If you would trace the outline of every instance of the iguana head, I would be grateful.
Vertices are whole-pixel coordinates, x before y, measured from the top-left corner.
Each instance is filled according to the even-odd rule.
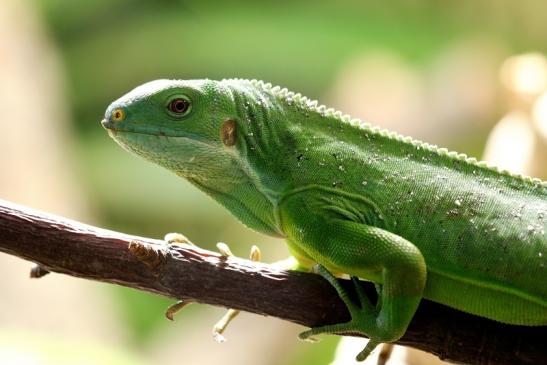
[[[278,233],[273,216],[271,204],[257,184],[255,173],[246,160],[244,148],[238,141],[238,120],[237,109],[230,90],[222,86],[220,82],[208,80],[156,80],[137,87],[111,104],[107,109],[102,124],[114,140],[124,148],[166,168],[187,179],[210,195],[226,207],[244,223],[252,228],[271,234]]]

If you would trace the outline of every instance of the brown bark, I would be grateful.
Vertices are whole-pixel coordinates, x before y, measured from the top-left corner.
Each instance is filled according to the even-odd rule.
[[[320,276],[308,273],[283,271],[269,265],[232,257],[226,258],[217,253],[208,251],[189,245],[166,245],[163,241],[123,234],[94,227],[36,211],[0,200],[0,251],[35,262],[49,271],[126,286],[174,298],[239,309],[250,312],[277,317],[307,326],[314,326],[349,321],[349,314],[332,287]],[[547,349],[545,342],[547,327],[530,327],[506,325],[461,312],[424,299],[406,333],[397,343],[430,352],[448,361],[470,364],[534,364],[547,363]],[[375,296],[374,287],[369,283],[362,282],[370,296]]]

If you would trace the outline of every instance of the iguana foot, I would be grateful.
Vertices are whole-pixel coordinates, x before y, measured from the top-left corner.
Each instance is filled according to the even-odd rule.
[[[239,314],[239,310],[232,309],[228,309],[224,316],[216,323],[213,327],[212,333],[215,340],[220,343],[225,342],[226,338],[222,335],[225,330],[230,322]],[[226,257],[233,256],[233,254],[227,244],[222,242],[217,243],[217,248],[222,255]],[[253,245],[250,252],[250,258],[252,261],[259,262],[261,258],[261,252],[257,246]]]
[[[370,302],[359,282],[359,278],[352,276],[351,278],[353,282],[359,303],[356,304],[351,300],[348,293],[338,282],[335,276],[330,273],[323,265],[316,265],[313,270],[324,277],[336,290],[338,294],[347,307],[352,319],[349,322],[315,327],[298,335],[301,340],[308,340],[319,334],[335,334],[339,335],[358,334],[368,335],[370,339],[365,348],[357,355],[356,360],[361,361],[365,360],[368,356],[382,341],[373,337],[370,333],[366,333],[364,329],[373,327],[377,312]]]

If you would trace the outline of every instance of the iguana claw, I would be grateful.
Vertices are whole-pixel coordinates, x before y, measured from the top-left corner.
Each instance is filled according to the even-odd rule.
[[[173,304],[168,307],[165,313],[165,317],[171,321],[175,320],[174,319],[174,315],[192,302],[184,301],[180,300]]]
[[[194,245],[188,238],[183,235],[179,233],[170,232],[172,233],[167,233],[164,237],[164,241],[168,244],[187,244]]]

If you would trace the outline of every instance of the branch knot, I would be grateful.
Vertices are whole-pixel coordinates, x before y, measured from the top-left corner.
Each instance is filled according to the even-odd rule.
[[[129,252],[133,255],[140,261],[145,264],[148,268],[155,276],[159,275],[158,267],[164,262],[167,255],[166,247],[162,247],[135,240],[129,241],[128,248]]]

